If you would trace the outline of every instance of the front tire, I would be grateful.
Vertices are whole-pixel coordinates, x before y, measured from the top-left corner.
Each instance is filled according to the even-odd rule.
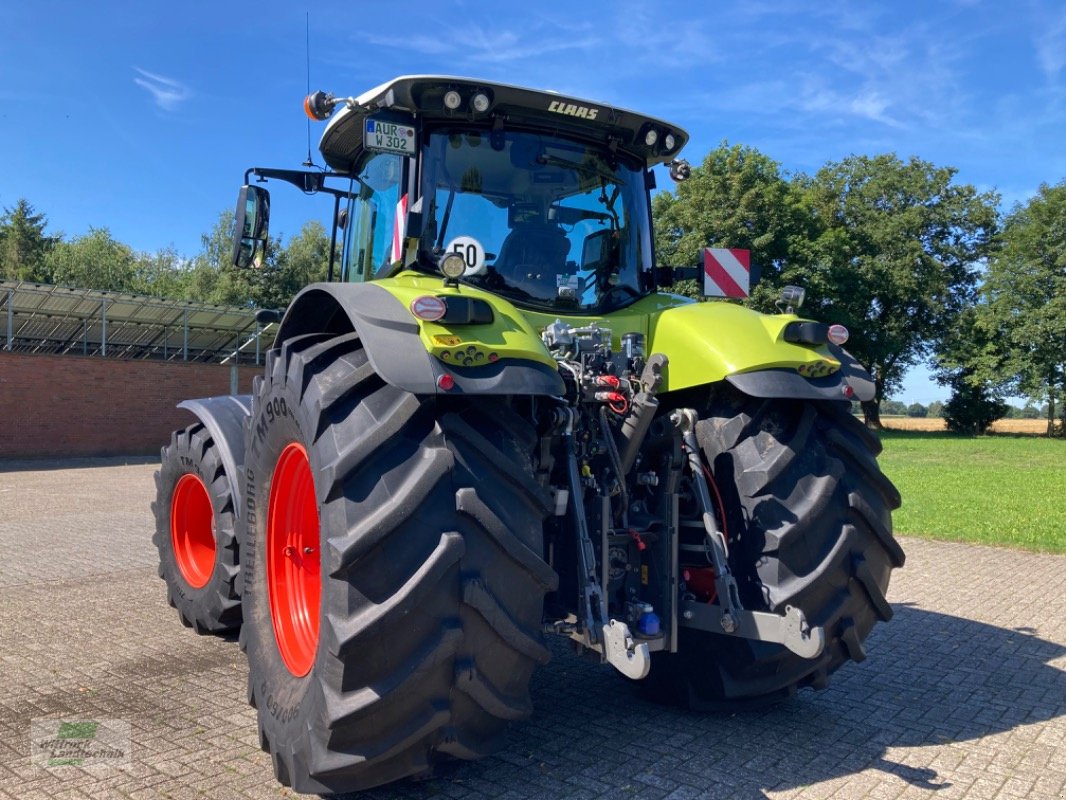
[[[370,365],[356,333],[334,337],[315,335],[294,338],[268,356],[267,375],[255,388],[246,457],[245,489],[248,512],[242,526],[245,622],[240,639],[249,659],[249,700],[258,710],[261,745],[271,754],[278,780],[304,793],[362,790],[429,770],[442,755],[475,759],[493,750],[507,721],[531,714],[528,682],[535,666],[549,659],[540,631],[544,595],[558,580],[542,558],[542,524],[551,504],[532,474],[535,431],[499,398],[420,398],[383,382]]]
[[[161,468],[155,475],[157,496],[152,506],[157,526],[153,539],[159,553],[158,575],[166,582],[168,603],[176,609],[183,624],[201,633],[220,633],[233,630],[241,625],[241,604],[237,592],[239,561],[235,532],[235,515],[231,487],[217,446],[204,426],[198,423],[173,433],[170,445],[161,450]]]
[[[803,659],[781,645],[682,628],[678,654],[659,654],[651,671],[649,687],[656,697],[703,710],[735,710],[762,706],[790,697],[800,687],[824,688],[831,674],[845,662],[864,660],[863,642],[876,622],[890,619],[893,612],[885,597],[891,570],[904,564],[904,553],[892,535],[891,511],[900,505],[900,495],[876,464],[881,442],[851,415],[847,403],[752,398],[723,386],[705,408],[696,427],[697,439],[721,491],[730,543],[730,559],[744,608],[782,613],[787,605],[801,609],[812,626],[823,626],[828,640],[818,659]]]

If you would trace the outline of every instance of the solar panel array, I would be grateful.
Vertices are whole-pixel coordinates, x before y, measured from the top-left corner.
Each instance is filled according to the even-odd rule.
[[[158,299],[150,297],[23,282],[0,281],[0,349],[25,353],[70,354],[129,359],[154,359],[199,362],[258,363],[260,353],[269,347],[272,336],[263,336],[267,331],[256,323],[253,309]]]

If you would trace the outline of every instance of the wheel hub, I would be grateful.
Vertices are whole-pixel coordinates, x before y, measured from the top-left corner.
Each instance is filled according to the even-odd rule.
[[[267,525],[266,562],[269,603],[274,632],[280,655],[289,671],[298,678],[306,675],[313,665],[319,637],[319,614],[321,585],[319,543],[319,519],[313,479],[306,450],[299,443],[289,443],[278,458],[271,484]]]
[[[214,569],[216,552],[215,529],[215,520],[209,494],[202,480],[196,475],[189,473],[179,479],[173,492],[171,506],[171,540],[176,564],[180,573],[192,588],[198,589],[208,584]]]

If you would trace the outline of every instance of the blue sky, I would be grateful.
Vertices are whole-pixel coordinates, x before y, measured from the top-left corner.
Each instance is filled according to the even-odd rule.
[[[139,250],[172,246],[191,256],[221,210],[232,206],[244,169],[252,165],[298,167],[307,155],[306,120],[299,106],[306,89],[305,12],[310,11],[311,87],[353,95],[399,74],[443,72],[525,84],[634,108],[678,123],[693,135],[685,155],[694,163],[723,139],[756,147],[792,171],[813,171],[827,161],[855,153],[896,152],[958,167],[958,180],[1001,193],[1005,209],[1031,195],[1040,184],[1066,178],[1066,5],[1060,2],[695,2],[431,2],[255,3],[187,0],[180,3],[5,3],[0,6],[0,207],[25,197],[48,216],[51,229],[72,236],[100,226]],[[291,235],[308,216],[327,217],[328,204],[279,187],[274,196],[274,231]],[[908,378],[902,399],[927,403],[946,394],[918,368]]]

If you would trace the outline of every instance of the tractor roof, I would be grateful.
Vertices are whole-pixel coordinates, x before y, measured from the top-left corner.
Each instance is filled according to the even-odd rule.
[[[489,127],[502,124],[505,129],[535,129],[604,143],[615,142],[619,148],[635,155],[650,165],[674,159],[688,140],[688,134],[676,125],[631,111],[592,101],[574,98],[556,93],[467,78],[429,75],[399,77],[338,104],[342,109],[330,119],[320,144],[321,152],[328,165],[337,171],[348,171],[358,163],[363,153],[364,120],[370,115],[386,112],[401,112],[428,122],[448,122]],[[483,111],[475,110],[474,100],[480,94],[489,101]]]

